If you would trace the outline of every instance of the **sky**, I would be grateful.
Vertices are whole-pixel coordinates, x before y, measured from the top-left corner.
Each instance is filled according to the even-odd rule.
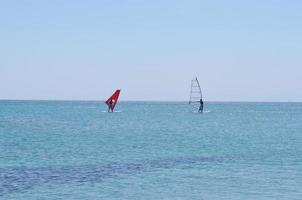
[[[0,0],[0,99],[82,100],[104,100],[117,88],[122,89],[121,100],[188,101],[191,79],[197,76],[201,85],[205,101],[302,101],[302,0],[255,0],[251,1],[233,0],[154,0],[150,1],[134,0],[23,0]]]

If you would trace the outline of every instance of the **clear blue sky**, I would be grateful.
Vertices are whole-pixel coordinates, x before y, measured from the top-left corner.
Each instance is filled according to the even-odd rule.
[[[99,100],[104,99],[117,88],[122,88],[122,100],[188,100],[190,81],[195,75],[199,78],[206,101],[302,101],[302,0],[254,0],[250,1],[236,0],[207,0],[154,0],[150,1],[134,0],[87,0],[83,1],[71,0],[0,0],[0,99],[68,99]]]

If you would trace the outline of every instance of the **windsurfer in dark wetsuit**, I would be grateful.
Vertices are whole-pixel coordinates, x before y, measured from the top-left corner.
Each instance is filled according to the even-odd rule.
[[[202,98],[200,100],[200,106],[198,112],[202,113],[203,111],[204,104]]]
[[[108,112],[113,112],[113,108],[115,100],[111,99],[109,102],[108,108]]]

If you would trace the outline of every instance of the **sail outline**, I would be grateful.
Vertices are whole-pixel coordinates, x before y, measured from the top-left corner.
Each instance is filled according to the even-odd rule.
[[[119,89],[117,90],[107,99],[105,103],[108,105],[106,106],[110,106],[110,101],[112,101],[112,103],[111,107],[112,111],[113,111],[118,101],[118,100],[120,93],[121,90]]]
[[[189,104],[200,102],[200,99],[202,99],[202,93],[200,85],[198,80],[196,76],[195,78],[191,80],[191,88],[190,93]]]

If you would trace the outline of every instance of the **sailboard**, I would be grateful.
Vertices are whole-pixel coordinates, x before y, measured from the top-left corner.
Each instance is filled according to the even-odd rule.
[[[110,102],[112,103],[111,108],[112,108],[112,112],[113,111],[118,101],[118,100],[120,93],[121,90],[119,89],[115,91],[110,98],[107,99],[105,103],[108,105],[106,106],[110,106]]]
[[[190,93],[189,104],[191,104],[194,108],[198,109],[200,105],[200,101],[202,98],[202,93],[200,85],[198,80],[196,76],[195,78],[191,80],[191,88]]]

